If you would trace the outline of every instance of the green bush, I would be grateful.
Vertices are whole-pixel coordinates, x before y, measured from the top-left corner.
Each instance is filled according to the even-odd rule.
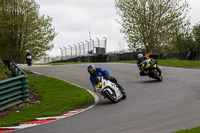
[[[0,60],[0,81],[11,77],[11,73],[5,65],[1,59]]]

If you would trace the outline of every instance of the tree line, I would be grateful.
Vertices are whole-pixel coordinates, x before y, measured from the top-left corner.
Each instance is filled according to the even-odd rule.
[[[185,52],[191,50],[200,50],[200,23],[198,23],[190,29],[190,21],[187,15],[190,9],[189,5],[187,1],[179,0],[115,0],[115,5],[117,12],[120,16],[121,19],[117,21],[122,25],[120,31],[124,34],[124,38],[128,44],[130,50],[133,51],[145,52],[150,53],[157,54],[165,52]]]
[[[47,50],[52,50],[53,46],[52,42],[56,35],[55,28],[51,25],[52,19],[50,16],[40,15],[39,12],[39,5],[34,1],[36,0],[1,0],[0,3],[0,57],[4,60],[6,60],[18,62],[24,62],[27,49],[29,51],[30,51],[34,59],[36,60],[45,55]]]

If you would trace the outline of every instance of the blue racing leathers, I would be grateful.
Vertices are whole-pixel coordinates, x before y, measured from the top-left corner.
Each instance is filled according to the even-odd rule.
[[[90,80],[94,89],[95,92],[96,90],[95,84],[96,86],[100,81],[102,79],[100,79],[102,75],[105,80],[109,75],[110,77],[109,71],[103,68],[99,67],[97,69],[96,67],[96,71],[95,74],[90,76]]]

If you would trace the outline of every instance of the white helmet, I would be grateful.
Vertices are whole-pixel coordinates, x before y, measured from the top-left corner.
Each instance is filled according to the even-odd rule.
[[[138,59],[139,60],[143,59],[144,55],[143,57],[143,54],[139,54],[137,55]]]

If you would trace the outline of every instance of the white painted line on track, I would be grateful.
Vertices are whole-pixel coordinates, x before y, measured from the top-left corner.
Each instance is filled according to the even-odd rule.
[[[48,117],[36,118],[36,120],[40,120],[53,119],[57,119],[66,118],[68,116],[56,116],[54,117]]]

